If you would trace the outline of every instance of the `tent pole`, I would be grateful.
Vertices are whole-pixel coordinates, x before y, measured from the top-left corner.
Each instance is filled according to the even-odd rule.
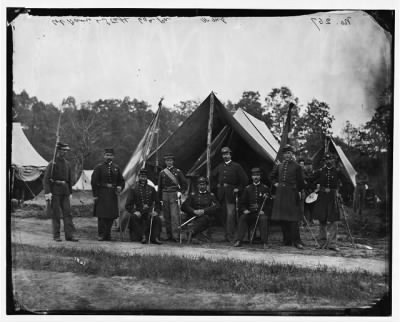
[[[214,94],[215,93],[211,92],[210,99],[210,107],[208,125],[207,147],[207,172],[208,186],[210,189],[211,185],[210,179],[211,175],[211,149],[212,129],[213,122],[214,106]]]

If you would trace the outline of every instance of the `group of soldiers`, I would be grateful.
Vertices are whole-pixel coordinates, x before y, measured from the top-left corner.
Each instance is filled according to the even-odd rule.
[[[183,234],[189,244],[193,239],[208,238],[205,231],[220,223],[224,228],[225,240],[235,247],[240,247],[249,231],[253,229],[251,241],[258,226],[263,247],[269,249],[268,236],[270,221],[280,223],[284,245],[304,249],[304,244],[300,237],[300,225],[312,219],[320,220],[320,247],[339,251],[336,242],[339,217],[338,190],[340,182],[340,172],[336,169],[334,157],[330,154],[325,155],[323,168],[313,171],[310,160],[295,160],[293,147],[287,144],[283,149],[283,162],[277,162],[269,176],[270,185],[261,182],[262,170],[258,167],[251,168],[251,183],[248,185],[248,176],[240,164],[232,160],[232,151],[228,146],[221,149],[222,162],[211,173],[210,179],[216,183],[215,194],[210,191],[208,179],[202,176],[197,178],[196,187],[187,194],[188,182],[182,171],[174,166],[175,157],[171,154],[164,155],[165,168],[158,175],[158,190],[148,184],[147,169],[141,169],[138,175],[138,182],[129,189],[125,205],[120,205],[120,195],[126,186],[121,170],[114,162],[114,149],[104,149],[104,162],[95,167],[91,180],[94,202],[94,214],[98,219],[98,241],[111,241],[111,231],[114,220],[120,216],[120,208],[124,207],[128,214],[128,224],[131,240],[146,243],[162,244],[161,233],[164,224],[167,238],[163,241],[181,242]],[[66,144],[58,143],[56,159],[48,165],[44,178],[45,197],[52,209],[53,239],[60,242],[60,217],[63,213],[65,240],[77,241],[70,211],[71,185],[71,170],[64,154],[70,149]],[[312,192],[318,193],[318,200],[312,204],[305,204],[305,197]]]

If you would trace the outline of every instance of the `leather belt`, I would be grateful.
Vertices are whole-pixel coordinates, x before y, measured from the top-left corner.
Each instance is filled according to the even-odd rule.
[[[322,191],[328,193],[331,191],[335,191],[337,189],[335,188],[323,187],[319,189]]]
[[[112,184],[102,184],[99,186],[106,188],[115,188],[116,186]]]
[[[224,184],[217,184],[218,189],[220,187],[233,187],[234,185],[226,183],[222,183]]]
[[[296,185],[294,184],[283,183],[279,183],[278,187],[285,187],[296,188]]]

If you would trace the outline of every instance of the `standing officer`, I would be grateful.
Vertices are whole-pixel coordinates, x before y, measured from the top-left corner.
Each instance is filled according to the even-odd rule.
[[[268,240],[268,223],[267,210],[268,204],[267,202],[270,197],[269,189],[266,185],[261,183],[261,168],[253,168],[251,171],[251,176],[253,183],[246,187],[241,197],[240,208],[242,214],[239,219],[238,229],[235,242],[234,247],[240,247],[243,239],[249,227],[255,224],[258,215],[260,214],[257,226],[260,227],[261,239],[265,248],[267,248]],[[261,209],[262,204],[263,208]]]
[[[303,214],[307,221],[311,221],[311,215],[314,204],[315,203],[306,203],[305,201],[306,197],[312,193],[315,189],[315,170],[314,172],[313,167],[312,160],[308,158],[305,160],[304,167],[304,184],[305,182],[304,191],[304,195],[302,199]]]
[[[125,182],[120,169],[117,165],[113,163],[114,155],[114,151],[111,147],[104,150],[104,162],[95,167],[91,178],[91,182],[94,199],[94,216],[98,217],[98,241],[111,241],[111,229],[113,221],[119,216],[118,201],[119,195],[125,186]]]
[[[339,177],[340,176],[339,172],[335,167],[335,160],[332,154],[327,153],[324,158],[326,164],[316,173],[316,192],[318,192],[318,197],[312,213],[314,219],[320,220],[320,239],[327,241],[320,248],[326,248],[338,251],[337,242],[338,221],[340,221],[340,215],[337,197],[338,197]]]
[[[191,217],[197,217],[193,221],[192,227],[189,230],[189,234],[188,243],[190,243],[193,237],[207,229],[213,222],[213,218],[220,207],[220,206],[214,194],[206,190],[208,182],[205,177],[201,177],[197,180],[198,192],[192,192],[182,205],[182,210],[187,213]]]
[[[235,199],[247,184],[248,182],[248,177],[240,164],[232,161],[231,156],[232,150],[228,147],[223,147],[221,151],[223,162],[218,165],[212,172],[212,178],[216,177],[217,187],[217,197],[222,207],[223,218],[221,220],[225,229],[225,237],[226,241],[233,242],[234,240],[235,226],[236,219],[235,218]]]
[[[297,248],[302,249],[304,248],[300,239],[299,225],[298,224],[301,218],[301,214],[300,199],[301,191],[304,187],[304,178],[303,171],[300,165],[294,161],[293,157],[294,153],[292,146],[287,145],[282,149],[284,161],[283,162],[275,166],[271,174],[271,180],[276,188],[276,196],[274,201],[271,220],[281,221],[284,245],[289,246],[293,245]]]
[[[180,169],[174,167],[174,162],[175,158],[173,154],[167,153],[164,157],[166,167],[160,172],[158,180],[158,196],[162,203],[166,229],[168,240],[178,242],[179,240],[178,231],[180,212],[178,201],[181,197],[182,192],[186,191],[187,185],[185,177]]]
[[[149,237],[151,226],[151,242],[157,244],[162,244],[159,239],[159,236],[161,232],[161,220],[158,214],[159,203],[157,200],[157,194],[154,188],[147,184],[147,169],[141,169],[139,173],[139,181],[138,185],[130,190],[126,203],[125,208],[131,215],[129,223],[130,237],[131,241],[135,241],[135,232],[141,237],[141,241],[143,244],[147,242]]]
[[[72,181],[71,168],[68,161],[65,158],[66,152],[70,150],[69,145],[59,142],[56,146],[56,152],[57,154],[55,160],[50,162],[47,167],[45,172],[43,181],[46,201],[51,201],[52,217],[53,239],[58,242],[61,241],[60,234],[60,217],[62,212],[64,224],[65,239],[68,241],[79,241],[73,236],[74,230],[72,219],[70,205],[70,200],[72,197]]]

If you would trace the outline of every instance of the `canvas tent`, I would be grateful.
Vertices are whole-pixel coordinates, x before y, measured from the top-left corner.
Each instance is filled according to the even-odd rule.
[[[94,170],[82,170],[81,175],[78,180],[72,188],[74,190],[78,190],[85,191],[92,190],[91,183],[91,178],[93,171]]]
[[[162,161],[156,172],[156,166],[165,153],[170,152],[176,156],[175,165],[182,170],[189,177],[206,174],[206,154],[208,127],[208,121],[211,105],[211,95],[214,95],[213,104],[213,109],[211,153],[211,169],[222,161],[220,153],[221,147],[227,145],[233,150],[233,159],[241,164],[249,175],[251,167],[258,166],[263,169],[263,179],[268,180],[267,176],[272,169],[274,160],[279,149],[279,144],[268,128],[265,123],[252,116],[239,108],[233,116],[215,96],[212,92],[200,105],[183,123],[179,128],[157,147],[153,147],[149,154],[146,166],[149,170],[149,177],[157,183],[157,174],[163,165]],[[156,116],[133,154],[130,161],[124,170],[123,174],[128,186],[132,186],[143,159],[143,149],[151,131],[155,131]],[[122,207],[127,194],[126,188],[121,197]]]
[[[229,112],[215,96],[212,92],[174,133],[167,138],[159,147],[150,154],[148,162],[149,165],[155,165],[157,153],[161,158],[165,153],[169,152],[173,153],[176,157],[175,165],[182,170],[188,177],[202,175],[206,175],[206,155],[208,128],[208,121],[210,113],[211,103],[213,103],[212,136],[211,145],[211,169],[215,167],[221,160],[220,150],[222,146],[229,146],[232,150],[233,159],[241,164],[247,173],[250,174],[250,169],[255,166],[260,166],[263,170],[263,179],[268,181],[267,176],[272,169],[274,160],[279,149],[279,144],[263,121],[261,121],[240,109],[233,115]],[[210,99],[213,94],[213,100]]]
[[[323,156],[325,154],[325,150],[337,156],[342,166],[344,174],[353,188],[356,186],[356,182],[355,177],[357,173],[356,171],[347,157],[344,153],[340,146],[335,143],[331,137],[326,137],[326,147],[323,147],[315,153],[316,154],[312,157],[313,161],[314,168],[320,167]]]
[[[20,123],[12,123],[12,136],[11,159],[11,185],[12,197],[17,199],[28,200],[34,198],[43,188],[41,179],[48,163],[33,147],[25,135],[22,127]]]

